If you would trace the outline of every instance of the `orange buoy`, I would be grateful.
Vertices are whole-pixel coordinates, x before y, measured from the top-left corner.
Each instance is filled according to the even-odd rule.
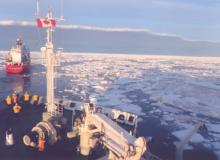
[[[30,97],[30,96],[27,91],[26,93],[25,91],[24,96],[24,100],[25,102],[29,101]]]
[[[7,105],[11,105],[12,104],[12,100],[11,96],[7,96],[6,100],[5,100]]]
[[[20,113],[21,109],[21,106],[20,106],[16,103],[13,108],[14,113],[16,114]]]
[[[38,150],[40,151],[44,151],[45,149],[45,142],[46,142],[44,138],[40,137],[38,141]]]

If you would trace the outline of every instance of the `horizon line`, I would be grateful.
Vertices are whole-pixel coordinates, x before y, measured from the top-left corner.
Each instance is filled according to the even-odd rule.
[[[191,58],[189,57],[194,58],[192,57],[197,58],[218,58],[219,60],[220,56],[212,55],[213,56],[201,55],[189,55],[167,54],[152,53],[148,54],[134,53],[129,53],[115,52],[111,52],[107,53],[103,52],[80,52],[74,51],[76,52],[72,51],[65,51],[63,52],[62,53],[62,54],[66,54],[79,55],[95,55],[112,56],[125,56],[123,55],[130,56],[143,56],[143,57],[147,56],[164,57],[183,57],[188,58],[186,57]],[[34,50],[30,52],[32,53],[30,54],[37,54],[42,52],[40,51],[38,51]],[[0,50],[0,55],[8,52],[8,50]]]

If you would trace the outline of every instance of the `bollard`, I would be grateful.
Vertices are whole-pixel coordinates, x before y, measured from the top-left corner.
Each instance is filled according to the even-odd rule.
[[[6,147],[7,146],[11,146],[14,145],[14,139],[13,134],[10,128],[9,131],[6,131],[5,142]]]

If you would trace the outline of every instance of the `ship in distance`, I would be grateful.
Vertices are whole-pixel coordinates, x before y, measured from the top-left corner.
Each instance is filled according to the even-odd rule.
[[[12,47],[11,49],[6,56],[6,60],[5,67],[6,73],[11,74],[21,74],[28,71],[30,66],[31,59],[30,58],[30,53],[29,49],[25,46],[23,40],[20,38],[19,37],[16,41],[16,47]]]

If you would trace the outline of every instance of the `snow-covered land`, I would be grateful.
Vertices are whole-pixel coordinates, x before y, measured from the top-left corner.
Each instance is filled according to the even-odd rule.
[[[168,126],[173,134],[180,140],[193,128],[198,121],[203,121],[208,129],[208,134],[204,136],[203,134],[197,133],[191,139],[190,144],[200,144],[214,151],[220,157],[220,57],[194,57],[139,55],[93,54],[69,53],[63,53],[61,57],[61,65],[57,70],[57,87],[56,94],[59,96],[64,96],[70,99],[77,100],[88,101],[93,100],[99,105],[110,107],[117,107],[123,110],[136,113],[142,117],[154,116],[159,118],[162,125]],[[34,53],[32,56],[34,65],[41,63],[39,53]],[[44,69],[38,74],[45,74]],[[191,148],[188,145],[187,149]]]

